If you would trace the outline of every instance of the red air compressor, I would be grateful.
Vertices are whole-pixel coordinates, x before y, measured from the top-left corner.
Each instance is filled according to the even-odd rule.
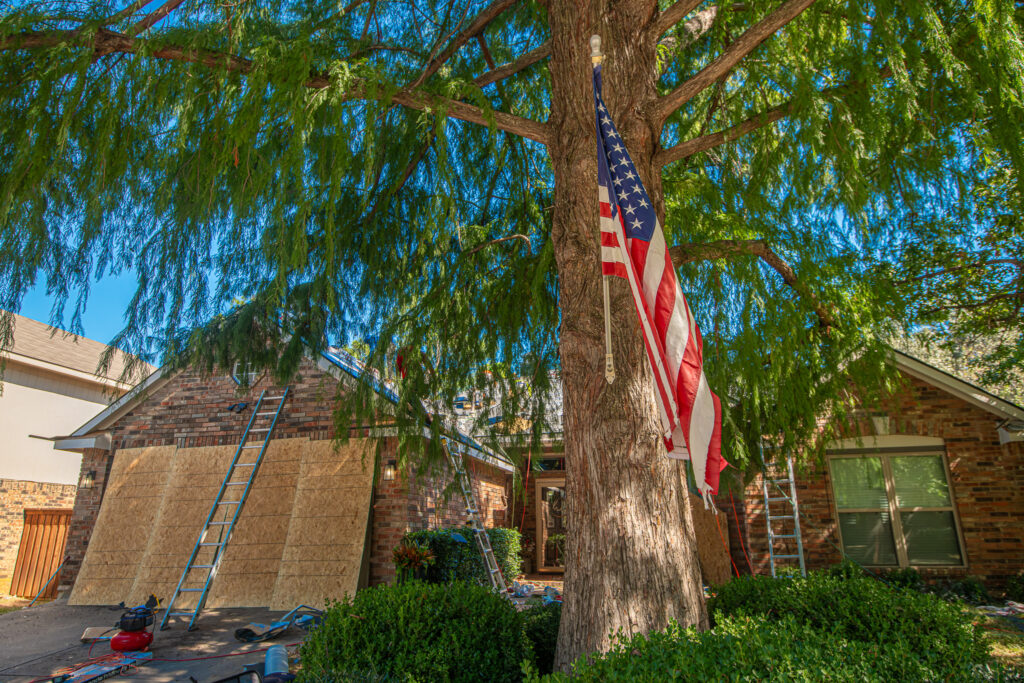
[[[121,630],[110,639],[110,648],[115,651],[140,651],[145,649],[153,642],[153,633],[146,628],[154,624],[154,615],[153,608],[147,605],[134,608],[124,613],[116,626]]]

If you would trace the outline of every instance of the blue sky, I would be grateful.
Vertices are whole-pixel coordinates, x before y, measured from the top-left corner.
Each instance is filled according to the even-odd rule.
[[[128,273],[118,276],[106,277],[92,284],[82,320],[85,336],[104,343],[109,342],[123,327],[124,313],[135,291],[138,282],[133,274]],[[70,326],[70,316],[73,311],[73,302],[68,302],[65,308],[65,315],[63,321],[50,321],[55,299],[47,294],[45,284],[40,284],[26,292],[19,314],[46,323],[54,322],[59,327],[66,329]]]

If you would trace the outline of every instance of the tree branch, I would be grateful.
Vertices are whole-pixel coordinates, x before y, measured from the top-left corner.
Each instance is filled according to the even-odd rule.
[[[998,258],[976,263],[968,264],[941,269],[910,278],[900,281],[901,285],[933,278],[942,275],[969,269],[978,269],[996,265],[1011,265],[1024,274],[1024,261],[1014,258]]]
[[[126,35],[131,36],[135,36],[151,27],[168,15],[184,2],[184,0],[168,0],[157,9],[147,15],[135,25],[128,29]]]
[[[439,70],[441,66],[451,58],[460,47],[483,30],[487,25],[519,0],[495,0],[491,4],[477,15],[466,28],[462,30],[442,53],[428,63],[418,78],[409,85],[407,89],[414,89],[418,87],[427,79]]]
[[[550,56],[551,52],[550,42],[546,42],[538,47],[525,53],[514,61],[491,70],[474,79],[474,83],[482,88],[490,84],[504,79],[527,68],[533,64]]]
[[[725,74],[770,36],[794,19],[803,11],[815,2],[815,0],[788,0],[784,4],[745,32],[718,57],[702,70],[669,93],[658,100],[655,112],[658,121],[663,122],[674,112]]]
[[[678,268],[684,264],[707,260],[732,258],[741,255],[752,255],[759,258],[778,273],[786,284],[792,288],[809,303],[819,320],[819,324],[826,330],[835,326],[835,320],[831,313],[805,284],[799,281],[792,267],[769,247],[764,240],[721,240],[708,243],[679,245],[668,248],[674,266]]]
[[[680,143],[670,148],[660,150],[655,155],[654,162],[658,168],[734,140],[753,131],[780,120],[795,111],[796,102],[792,99],[777,106],[760,113],[724,130],[694,138]],[[862,81],[852,81],[845,84],[824,89],[818,93],[818,97],[845,97],[864,88],[867,84]],[[891,78],[892,72],[888,66],[879,71],[879,79]]]
[[[660,13],[657,19],[655,29],[659,37],[668,31],[688,14],[699,6],[703,0],[678,0],[677,2]]]
[[[491,240],[477,246],[464,253],[467,255],[473,254],[485,248],[496,244],[515,239],[523,240],[528,245],[530,245],[530,239],[527,235],[520,234],[511,235]]]
[[[148,41],[107,30],[102,29],[89,39],[78,35],[73,31],[28,32],[0,37],[0,50],[46,48],[67,45],[91,48],[99,55],[118,53],[147,55],[157,59],[201,64],[210,68],[246,74],[254,69],[251,60],[235,55],[199,48],[188,48],[176,45],[164,45],[147,52]],[[546,124],[499,111],[487,112],[475,106],[440,96],[404,88],[392,96],[392,102],[417,110],[444,109],[447,116],[485,126],[494,124],[497,128],[544,144],[548,143],[548,128]],[[311,75],[304,85],[311,89],[323,89],[331,86],[330,76],[324,73]],[[358,86],[345,92],[347,99],[366,99],[366,92]]]

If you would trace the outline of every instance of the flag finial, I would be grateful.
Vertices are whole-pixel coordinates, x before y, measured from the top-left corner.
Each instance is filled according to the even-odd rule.
[[[601,37],[596,34],[591,36],[590,41],[592,63],[596,65],[601,63],[604,56],[601,51]]]

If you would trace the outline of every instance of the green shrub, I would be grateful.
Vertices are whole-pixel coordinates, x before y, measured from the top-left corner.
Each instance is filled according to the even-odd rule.
[[[1006,595],[1008,599],[1019,602],[1024,602],[1024,571],[1009,579],[1006,586]]]
[[[381,680],[411,682],[520,681],[522,663],[530,658],[530,647],[524,633],[523,617],[506,600],[488,588],[465,583],[439,584],[408,582],[399,585],[375,587],[358,592],[355,597],[331,604],[324,613],[322,625],[313,631],[300,650],[303,666],[299,681],[314,682],[370,681]]]
[[[891,570],[883,573],[878,577],[884,582],[894,587],[921,591],[925,586],[924,582],[919,572],[913,568]]]
[[[403,537],[403,541],[429,548],[435,557],[434,563],[426,569],[426,580],[433,583],[464,581],[490,585],[482,556],[473,536],[473,530],[467,526],[409,532]],[[520,554],[520,533],[514,529],[494,528],[486,530],[497,562],[508,582],[518,575],[521,563]]]
[[[537,667],[541,673],[550,673],[553,669],[555,651],[562,610],[562,603],[554,602],[547,605],[539,605],[531,607],[523,612],[526,636],[532,645]]]
[[[975,605],[985,604],[991,601],[991,597],[979,577],[968,576],[960,579],[943,579],[925,586],[924,590],[947,600],[953,601],[962,600]]]
[[[871,578],[839,578],[827,572],[813,572],[807,578],[779,580],[761,576],[737,578],[718,588],[718,594],[708,603],[709,611],[719,611],[730,616],[743,615],[775,617],[791,616],[800,622],[847,639],[887,647],[894,643],[905,643],[925,665],[940,671],[961,669],[965,666],[988,662],[988,651],[981,630],[973,625],[971,617],[960,605],[947,603],[931,595],[892,587]]]
[[[858,564],[845,557],[840,563],[833,565],[824,571],[828,574],[836,578],[845,579],[859,578],[866,575],[865,571]]]
[[[973,680],[976,667],[968,664],[957,670],[940,668],[917,657],[908,641],[898,640],[883,644],[850,640],[828,629],[819,629],[788,616],[775,620],[745,616],[729,617],[719,614],[715,631],[699,632],[672,625],[665,631],[619,640],[608,653],[580,660],[573,667],[574,678],[558,673],[542,677],[535,672],[528,672],[526,679],[529,683],[592,683],[729,680],[734,681],[886,681]]]

